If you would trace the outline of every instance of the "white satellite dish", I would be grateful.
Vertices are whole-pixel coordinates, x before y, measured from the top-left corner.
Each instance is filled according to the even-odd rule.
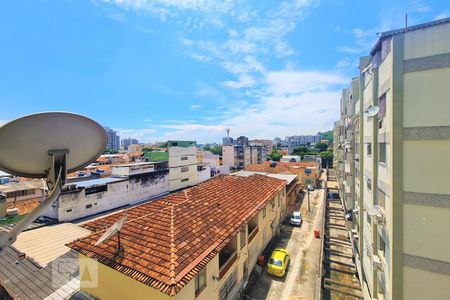
[[[125,215],[125,216],[121,218],[108,228],[103,234],[96,242],[94,245],[97,246],[113,237],[115,235],[117,235],[117,246],[116,255],[120,253],[122,249],[120,239],[120,232],[124,224],[127,219],[127,215]]]
[[[60,195],[67,173],[73,172],[86,166],[96,159],[105,149],[107,141],[106,133],[103,127],[96,122],[86,117],[76,114],[64,112],[45,112],[26,116],[10,122],[0,127],[0,169],[18,176],[47,179],[47,184],[50,190],[49,196],[37,207],[8,232],[0,231],[0,248],[13,244],[19,234],[29,226]]]
[[[382,214],[382,210],[380,206],[376,205],[375,205],[370,208],[366,209],[366,211],[368,215],[374,217],[372,216],[376,216]]]
[[[372,106],[368,108],[364,111],[364,116],[369,117],[373,117],[377,115],[379,111],[379,107],[377,106]]]

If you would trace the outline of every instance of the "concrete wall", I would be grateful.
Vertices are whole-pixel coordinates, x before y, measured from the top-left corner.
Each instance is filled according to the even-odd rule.
[[[166,194],[169,192],[169,178],[167,170],[134,176],[119,182],[115,182],[107,184],[107,191],[85,195],[85,189],[81,189],[71,192],[66,192],[61,195],[43,215],[52,218],[56,219],[60,222],[66,222],[82,218],[127,205],[131,205]]]
[[[169,146],[169,175],[170,181],[169,186],[169,190],[172,191],[178,190],[184,188],[198,184],[197,165],[197,151],[196,146],[181,147],[177,146]],[[188,171],[184,172],[181,171],[188,167]]]
[[[205,165],[207,166],[202,166],[202,168],[201,170],[197,172],[198,176],[198,181],[199,183],[209,179],[210,177],[211,179],[211,169],[209,165]]]

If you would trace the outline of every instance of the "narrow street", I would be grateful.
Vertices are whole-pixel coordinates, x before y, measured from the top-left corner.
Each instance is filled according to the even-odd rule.
[[[303,223],[301,227],[294,227],[287,223],[284,224],[280,236],[274,239],[271,249],[279,247],[286,248],[290,256],[290,263],[287,274],[282,278],[272,276],[264,270],[260,277],[253,275],[248,285],[243,299],[271,299],[275,300],[284,299],[313,299],[315,294],[317,279],[317,275],[320,265],[320,254],[321,240],[314,237],[314,229],[321,228],[322,222],[324,191],[323,189],[316,189],[310,193],[310,200],[311,212],[308,212],[308,204],[307,195],[305,195],[301,209],[301,214],[303,219]],[[266,255],[270,256],[271,251]]]

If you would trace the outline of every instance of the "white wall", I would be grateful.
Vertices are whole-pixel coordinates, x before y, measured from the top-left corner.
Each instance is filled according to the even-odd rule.
[[[167,194],[169,190],[169,178],[167,172],[157,172],[160,174],[155,174],[151,173],[147,176],[142,175],[121,181],[107,184],[107,191],[85,195],[85,188],[74,192],[70,192],[62,194],[43,215],[52,218],[56,219],[61,222],[66,222],[97,214],[106,211],[123,206],[135,204],[161,195]]]

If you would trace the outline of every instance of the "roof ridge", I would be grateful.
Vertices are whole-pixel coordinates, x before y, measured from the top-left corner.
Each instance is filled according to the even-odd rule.
[[[175,239],[175,235],[174,214],[174,207],[175,206],[171,205],[171,210],[170,237],[170,275],[171,289],[170,293],[172,297],[173,296],[177,293],[176,288],[176,271],[175,273],[176,258],[175,252],[176,250]]]

